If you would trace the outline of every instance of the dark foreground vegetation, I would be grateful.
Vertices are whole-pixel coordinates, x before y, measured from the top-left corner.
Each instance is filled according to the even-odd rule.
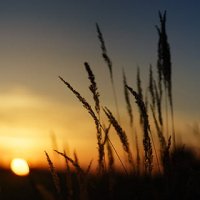
[[[180,199],[181,200],[200,199],[200,161],[195,157],[194,153],[190,150],[182,147],[173,152],[171,156],[170,167],[168,172],[164,174],[147,175],[130,173],[128,175],[123,172],[120,173],[115,171],[106,172],[100,175],[92,173],[81,173],[78,169],[74,171],[68,171],[56,172],[56,177],[60,179],[56,183],[55,178],[48,170],[40,170],[32,169],[30,175],[23,177],[16,176],[11,171],[5,170],[0,170],[0,200],[11,200],[9,199],[17,200],[55,200],[59,199],[66,200],[70,199],[71,200],[87,199],[96,200],[104,199],[115,200],[122,200],[126,199],[135,200],[157,199],[168,200],[172,199],[176,200]]]
[[[14,174],[11,170],[1,169],[0,170],[0,199],[3,200],[23,200],[28,199],[32,200],[41,199],[40,197],[42,193],[42,189],[45,188],[45,190],[52,191],[54,187],[51,180],[51,176],[47,170],[39,170],[33,169],[31,170],[31,174],[27,176],[18,176]]]
[[[88,165],[87,169],[83,169],[79,164],[78,156],[74,153],[74,158],[72,158],[64,152],[55,151],[66,160],[66,170],[61,172],[56,170],[52,161],[47,152],[45,152],[48,163],[50,168],[50,172],[32,170],[30,175],[26,177],[16,177],[7,172],[1,172],[0,181],[0,199],[34,199],[83,200],[92,199],[127,200],[176,199],[186,200],[193,199],[200,199],[200,161],[193,150],[177,143],[174,116],[172,85],[172,68],[170,50],[166,30],[166,13],[159,13],[160,26],[156,26],[158,34],[158,45],[156,73],[154,73],[153,66],[149,66],[149,84],[144,95],[140,75],[139,67],[136,78],[136,91],[127,82],[125,71],[123,71],[123,76],[124,95],[127,109],[128,119],[134,140],[134,149],[130,146],[127,134],[121,123],[117,95],[113,73],[113,68],[111,60],[108,54],[100,27],[96,24],[97,32],[101,47],[102,56],[109,70],[110,83],[112,88],[115,110],[115,114],[107,107],[104,106],[100,100],[100,96],[94,74],[89,64],[86,61],[84,64],[90,83],[89,89],[94,99],[94,107],[75,89],[64,78],[58,77],[76,97],[87,111],[93,120],[96,128],[95,132],[97,140],[98,154],[98,165],[95,171],[91,171],[92,162]],[[114,130],[119,138],[124,152],[125,159],[121,157],[118,151],[118,147],[114,146],[110,132]],[[122,170],[117,172],[116,160],[118,160]],[[133,110],[132,101],[134,99],[137,110]],[[137,123],[140,124],[136,131]]]

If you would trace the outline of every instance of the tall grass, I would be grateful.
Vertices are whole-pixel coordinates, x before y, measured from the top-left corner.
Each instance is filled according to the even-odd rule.
[[[122,74],[123,80],[124,94],[131,132],[134,136],[135,142],[133,142],[134,148],[130,145],[128,134],[119,119],[119,114],[113,75],[112,63],[107,53],[103,35],[97,23],[96,25],[97,31],[100,42],[103,57],[108,66],[110,79],[113,89],[115,104],[117,111],[116,116],[108,107],[104,106],[100,99],[100,94],[97,87],[96,78],[88,62],[84,63],[85,69],[88,75],[88,79],[90,83],[89,88],[93,98],[94,104],[94,109],[91,105],[77,90],[73,88],[69,82],[60,77],[59,78],[76,97],[90,115],[95,123],[98,151],[98,170],[92,175],[90,172],[92,162],[90,162],[86,170],[82,169],[80,165],[76,153],[73,159],[64,153],[55,150],[60,155],[66,159],[67,173],[72,175],[73,171],[69,168],[70,164],[74,167],[76,176],[75,177],[79,186],[79,194],[78,199],[98,199],[95,193],[100,195],[99,199],[154,199],[154,195],[160,196],[157,199],[173,199],[174,192],[180,183],[176,178],[176,173],[180,166],[177,168],[177,159],[183,159],[177,156],[183,155],[187,157],[188,151],[176,147],[176,142],[174,122],[174,113],[172,93],[172,71],[170,51],[166,30],[166,11],[163,15],[160,11],[159,14],[160,26],[156,26],[158,33],[158,48],[157,73],[154,72],[152,64],[150,65],[149,72],[149,81],[148,88],[143,90],[139,67],[137,70],[136,79],[136,90],[129,86],[124,69]],[[116,132],[127,160],[128,160],[128,165],[121,156],[119,147],[114,145],[111,132],[111,127]],[[58,176],[56,175],[53,163],[46,152],[47,158],[58,195],[61,191],[59,185]],[[129,94],[133,96],[139,111],[134,111]],[[122,169],[121,173],[117,172],[116,159],[120,161]],[[156,184],[158,184],[161,180],[162,195],[160,195]],[[171,121],[169,121],[168,114],[168,103],[170,107]],[[119,184],[124,180],[128,184],[127,187]],[[77,199],[70,192],[69,199]],[[120,190],[123,190],[122,198],[118,195]],[[165,95],[166,102],[163,101],[163,92]],[[143,146],[138,146],[141,139]],[[172,128],[170,132],[168,128],[170,124]],[[109,194],[104,196],[102,191]],[[171,143],[173,143],[173,148],[171,151]],[[127,188],[132,190],[136,192],[130,192]],[[158,146],[161,151],[157,152]],[[102,118],[108,120],[103,122]],[[147,91],[144,96],[143,91]],[[139,123],[135,120],[139,118]],[[181,175],[185,177],[185,172]],[[145,190],[145,195],[141,192]],[[74,185],[73,180],[70,184]],[[167,114],[163,116],[164,111]],[[73,190],[71,185],[69,188]],[[196,160],[191,156],[192,159]]]
[[[162,15],[159,11],[160,27],[156,26],[156,28],[159,34],[158,43],[157,77],[158,78],[154,78],[153,68],[150,64],[149,75],[149,84],[148,89],[150,96],[150,112],[148,108],[148,103],[147,92],[144,100],[139,66],[137,69],[136,79],[137,87],[137,92],[130,87],[127,83],[125,72],[123,70],[123,80],[125,101],[130,122],[130,126],[135,135],[135,145],[136,153],[131,150],[135,148],[130,148],[129,141],[126,133],[120,123],[119,118],[119,111],[116,118],[109,108],[105,107],[103,109],[103,113],[101,113],[101,107],[100,94],[97,85],[95,75],[87,61],[84,63],[85,69],[88,75],[88,78],[90,82],[89,88],[94,100],[95,105],[93,109],[90,103],[75,89],[65,80],[61,76],[60,79],[77,98],[93,119],[96,126],[96,132],[98,148],[98,167],[100,172],[103,173],[106,168],[105,144],[107,144],[107,155],[109,162],[109,166],[114,166],[114,158],[112,153],[112,149],[120,161],[126,172],[125,165],[119,155],[117,148],[115,148],[109,135],[110,128],[107,130],[101,121],[101,115],[103,114],[107,117],[109,125],[113,126],[121,142],[123,149],[127,156],[130,165],[135,171],[134,161],[137,165],[137,171],[140,171],[140,150],[138,143],[138,135],[137,137],[138,130],[134,130],[133,117],[134,116],[131,103],[129,95],[129,91],[134,96],[139,110],[140,122],[143,132],[144,166],[145,173],[151,174],[153,167],[153,163],[159,169],[159,163],[162,163],[167,151],[169,150],[171,142],[166,142],[171,140],[171,136],[169,137],[166,133],[167,129],[164,129],[163,122],[163,89],[167,95],[168,94],[169,103],[171,108],[172,128],[172,133],[173,143],[175,147],[175,135],[173,113],[172,85],[171,76],[171,65],[170,50],[165,27],[166,21],[166,11]],[[111,60],[108,55],[103,35],[97,23],[96,27],[102,51],[102,56],[108,66],[111,83],[114,90],[114,80],[112,64]],[[153,119],[152,127],[154,126],[157,133],[157,137],[160,144],[160,162],[159,162],[158,155],[152,133],[150,127],[150,121],[149,116],[151,115]],[[157,163],[155,164],[153,158],[155,153]],[[116,103],[116,108],[118,111],[118,106]],[[133,158],[134,153],[137,157]],[[116,102],[118,101],[114,94]],[[168,119],[166,115],[167,124],[168,123]]]

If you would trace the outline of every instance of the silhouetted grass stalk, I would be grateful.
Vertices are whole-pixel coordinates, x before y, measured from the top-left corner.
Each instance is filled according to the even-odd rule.
[[[123,167],[125,173],[128,174],[127,170],[120,157],[116,149],[113,144],[109,138],[108,134],[112,123],[111,122],[107,128],[103,128],[105,134],[105,138],[103,143],[102,143],[103,145],[107,144],[108,156],[108,162],[110,163],[108,163],[111,168],[109,168],[109,170],[113,169],[114,165],[114,157],[112,152],[112,148],[113,149],[116,155],[122,166],[122,169]]]
[[[150,106],[153,117],[154,122],[157,133],[157,134],[159,140],[160,146],[160,154],[161,162],[163,159],[161,158],[163,158],[166,151],[166,143],[165,138],[163,134],[163,124],[161,123],[162,121],[161,105],[161,101],[159,97],[158,96],[159,94],[157,90],[156,83],[153,76],[152,66],[150,66],[149,73],[149,90],[151,98],[151,102]],[[154,105],[157,105],[158,113],[158,119],[160,120],[157,120],[156,113],[156,106]]]
[[[72,181],[71,170],[70,168],[68,158],[67,160],[65,155],[64,159],[65,157],[66,169],[66,184],[67,194],[67,198],[68,200],[72,200],[73,198],[73,189],[72,184],[73,186]],[[64,151],[63,152],[66,156],[66,152]],[[55,152],[57,155],[59,154]]]
[[[119,137],[122,144],[124,150],[127,154],[128,155],[128,159],[129,163],[133,164],[132,156],[129,146],[129,144],[127,136],[125,132],[121,127],[117,120],[115,118],[110,110],[106,107],[105,106],[104,111],[105,113],[108,118],[108,119],[112,125],[115,129],[117,134]]]
[[[148,105],[148,90],[146,90],[145,100],[145,104],[144,101],[142,89],[140,74],[140,70],[138,66],[137,71],[137,90],[138,92],[133,91],[132,88],[128,87],[127,87],[131,93],[132,93],[136,100],[136,102],[139,108],[140,116],[140,123],[143,125],[144,135],[146,135],[143,142],[145,147],[145,145],[147,146],[148,142],[150,142],[149,138],[148,140],[149,135],[147,138],[148,133],[148,131],[151,137],[152,142],[155,153],[157,163],[158,167],[159,172],[160,171],[159,162],[156,149],[154,142],[152,133],[151,132],[148,117],[148,109],[147,111]],[[153,165],[153,160],[152,163]],[[145,124],[146,122],[146,126]],[[146,150],[145,151],[146,153]],[[153,154],[152,155],[153,157]]]
[[[126,86],[127,84],[126,76],[124,70],[123,71],[123,79],[124,95],[126,103],[127,110],[129,117],[129,119],[131,130],[135,139],[136,155],[136,170],[138,174],[140,171],[140,158],[138,142],[137,132],[135,128],[134,127],[134,123],[133,123],[134,121],[132,108],[131,104],[128,90]]]
[[[135,98],[136,100],[136,104],[138,105],[142,119],[143,125],[143,131],[144,133],[143,142],[145,158],[144,164],[145,166],[145,172],[149,174],[151,174],[153,166],[153,155],[152,150],[151,143],[149,135],[150,125],[149,126],[148,114],[147,114],[145,105],[141,98],[141,96],[130,87],[126,85],[126,86],[130,92]]]
[[[128,172],[126,168],[119,155],[116,149],[108,137],[108,142],[109,142],[113,149],[121,164],[123,168],[125,173],[126,173],[127,176],[128,174]]]
[[[97,113],[99,118],[100,118],[100,104],[99,95],[100,97],[97,86],[95,79],[95,76],[92,71],[88,63],[86,62],[85,63],[84,62],[85,68],[88,74],[88,79],[90,80],[91,84],[89,87],[89,88],[93,95],[93,97],[95,104],[95,109]]]
[[[156,28],[158,32],[159,37],[158,48],[158,63],[159,73],[163,82],[164,87],[166,92],[168,95],[169,102],[170,106],[171,115],[172,133],[173,143],[174,149],[176,146],[175,132],[174,121],[173,101],[172,94],[172,80],[171,59],[170,48],[167,37],[166,30],[166,10],[163,15],[160,11],[159,13],[160,25],[160,27],[156,26]]]
[[[127,110],[129,117],[130,122],[130,126],[133,127],[133,116],[132,107],[130,101],[128,90],[126,86],[127,84],[126,76],[124,70],[123,71],[123,79],[124,93],[126,104]]]
[[[118,102],[117,97],[114,81],[113,74],[112,66],[112,62],[110,58],[107,53],[107,48],[106,50],[105,42],[103,36],[103,35],[98,24],[96,22],[96,27],[99,40],[101,45],[102,55],[103,58],[108,67],[110,76],[111,83],[113,94],[116,110],[117,116],[117,118],[120,123],[120,118]]]
[[[97,86],[95,79],[95,76],[90,67],[88,63],[86,62],[84,63],[85,67],[85,68],[88,74],[88,79],[89,79],[91,84],[90,84],[89,88],[92,94],[93,94],[93,98],[95,103],[95,109],[98,117],[99,125],[100,127],[100,104],[99,95],[100,97]],[[105,164],[105,160],[104,145],[102,143],[102,130],[99,126],[97,133],[97,138],[99,149],[99,165],[100,171],[104,170]]]
[[[62,198],[60,183],[59,178],[54,166],[53,163],[50,158],[47,152],[45,151],[46,158],[48,162],[52,177],[54,185],[56,189],[56,191],[58,195],[58,196],[61,200]]]

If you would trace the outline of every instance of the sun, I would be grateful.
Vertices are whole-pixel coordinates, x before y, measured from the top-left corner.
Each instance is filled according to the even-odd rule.
[[[28,175],[30,171],[29,168],[27,161],[23,159],[19,158],[16,158],[12,160],[10,166],[11,170],[17,175],[20,176],[24,176]]]

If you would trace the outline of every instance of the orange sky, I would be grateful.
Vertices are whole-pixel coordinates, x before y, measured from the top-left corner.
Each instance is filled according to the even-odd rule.
[[[76,151],[80,159],[80,161],[85,167],[92,158],[95,164],[97,161],[97,147],[95,126],[93,121],[87,112],[77,100],[71,92],[66,90],[62,91],[66,93],[66,103],[61,103],[47,99],[45,97],[36,95],[33,91],[29,91],[24,88],[15,88],[6,93],[0,95],[0,99],[1,103],[0,108],[1,112],[0,141],[0,150],[2,154],[0,162],[4,166],[8,166],[11,160],[16,157],[21,157],[27,160],[31,166],[47,165],[44,152],[47,151],[56,164],[56,167],[60,165],[64,166],[64,159],[58,158],[53,151],[56,147],[60,152],[64,149],[73,157],[74,150]],[[180,131],[182,136],[177,136],[178,140],[183,143],[192,144],[198,147],[196,140],[197,137],[191,131],[195,124],[186,117],[176,112],[176,116],[175,121],[177,129],[177,135]],[[128,117],[125,108],[125,103],[120,109],[122,126],[127,132],[132,149],[133,147],[133,138],[128,125]],[[111,139],[115,145],[122,157],[124,158],[123,151],[121,155],[122,147],[116,134],[112,129],[111,134]],[[73,99],[74,103],[69,106],[67,99]],[[56,139],[56,145],[53,143],[52,134]],[[134,105],[135,110],[134,113],[138,115],[138,109]],[[141,149],[142,149],[141,136],[139,136]],[[114,113],[116,109],[112,107]],[[138,116],[134,119],[137,121]],[[134,104],[134,98],[132,102]],[[88,94],[90,93],[88,89]]]

